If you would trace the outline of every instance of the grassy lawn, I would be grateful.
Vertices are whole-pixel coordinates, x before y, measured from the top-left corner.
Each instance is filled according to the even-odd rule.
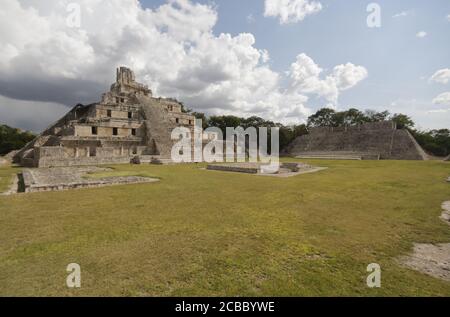
[[[450,283],[401,267],[396,263],[395,258],[410,251],[414,242],[450,242],[450,228],[439,220],[441,202],[450,199],[450,184],[444,181],[450,174],[450,163],[435,162],[357,161],[309,161],[330,169],[287,179],[202,170],[195,165],[162,166],[146,165],[134,166],[130,165],[114,166],[115,170],[100,176],[136,175],[162,178],[159,183],[110,187],[72,191],[0,196],[0,295],[26,295],[75,296],[88,295],[151,296],[223,295],[232,296],[274,296],[355,295],[360,296],[397,295],[450,295]],[[382,270],[382,288],[369,290],[366,285],[366,266],[371,263],[380,263]],[[73,262],[80,264],[82,272],[82,288],[74,290],[66,287],[67,265]],[[0,167],[0,190],[6,190],[9,176],[16,171],[9,167]]]
[[[12,178],[13,174],[18,174],[21,170],[21,168],[17,167],[12,167],[4,165],[0,165],[0,193],[2,193],[6,191],[11,187],[12,183]],[[1,199],[0,202],[0,206],[2,206],[1,203]]]

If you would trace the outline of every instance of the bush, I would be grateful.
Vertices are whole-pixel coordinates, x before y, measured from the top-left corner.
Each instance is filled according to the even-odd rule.
[[[6,125],[0,125],[0,155],[5,155],[14,150],[18,150],[25,146],[28,142],[32,141],[35,137],[33,133],[26,131],[22,131],[18,129],[12,128]]]
[[[419,144],[423,147],[425,151],[436,156],[445,157],[450,155],[450,129],[441,129],[439,130],[434,130],[423,132],[425,131],[411,131],[414,136]]]

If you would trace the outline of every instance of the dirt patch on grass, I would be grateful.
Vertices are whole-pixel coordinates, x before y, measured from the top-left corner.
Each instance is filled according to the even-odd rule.
[[[415,244],[414,247],[413,253],[400,259],[402,264],[410,268],[443,280],[450,281],[450,243],[445,244]],[[441,220],[450,225],[450,200],[442,204],[443,211],[440,217]]]
[[[431,276],[448,281],[450,282],[450,243],[445,244],[415,244],[414,249],[412,254],[404,257],[401,260],[402,264],[410,268]]]
[[[447,201],[443,203],[442,206],[443,211],[440,218],[446,223],[449,225],[450,225],[450,201]]]

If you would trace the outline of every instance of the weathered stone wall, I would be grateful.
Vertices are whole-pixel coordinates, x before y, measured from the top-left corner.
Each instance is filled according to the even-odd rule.
[[[287,154],[294,155],[303,155],[309,153],[319,153],[324,152],[331,153],[335,152],[360,153],[365,153],[379,155],[381,159],[393,159],[422,160],[427,158],[425,153],[407,130],[398,130],[392,121],[370,123],[356,126],[335,128],[329,127],[312,128],[309,134],[298,138],[288,147]]]
[[[135,146],[127,148],[109,147],[79,147],[75,148],[69,147],[41,147],[35,150],[33,161],[33,164],[28,166],[49,167],[78,166],[104,164],[120,164],[129,163],[132,158],[137,155],[145,155],[147,148],[146,146]]]
[[[38,164],[40,168],[56,167],[77,166],[90,166],[94,165],[115,164],[126,164],[130,163],[132,156],[114,157],[99,157],[89,157],[67,158],[59,158],[51,157],[43,158],[39,159]]]

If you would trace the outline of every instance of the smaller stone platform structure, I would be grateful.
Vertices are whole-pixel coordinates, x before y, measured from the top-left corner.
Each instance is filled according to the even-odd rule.
[[[55,191],[86,188],[110,186],[115,185],[134,184],[158,182],[159,179],[145,177],[131,176],[110,177],[98,178],[90,178],[86,177],[87,174],[99,172],[112,171],[108,168],[88,167],[81,167],[77,168],[73,167],[63,167],[59,168],[39,169],[24,169],[20,177],[22,184],[19,184],[19,191],[28,193],[32,192]]]
[[[317,171],[325,169],[323,168],[315,167],[304,163],[292,162],[288,162],[280,163],[280,166],[278,170],[272,170],[268,164],[260,163],[252,163],[246,162],[244,163],[232,163],[210,164],[207,166],[207,170],[241,173],[251,174],[265,176],[269,176],[288,177],[295,176],[300,174],[316,172]]]
[[[380,154],[375,154],[358,152],[344,151],[340,151],[326,152],[328,151],[321,152],[313,151],[311,152],[305,152],[302,154],[296,156],[296,158],[305,159],[319,159],[342,160],[380,160]]]

